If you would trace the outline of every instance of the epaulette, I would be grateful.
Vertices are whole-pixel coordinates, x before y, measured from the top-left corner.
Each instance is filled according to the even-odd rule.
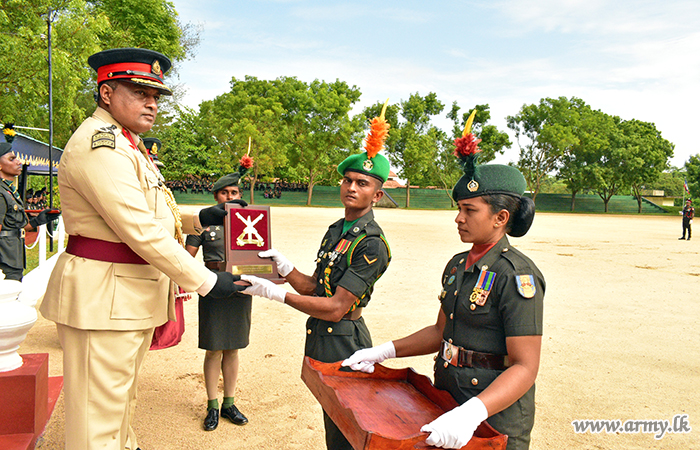
[[[96,130],[92,137],[91,144],[91,148],[94,149],[102,147],[106,147],[114,149],[116,148],[116,136],[114,131],[117,127],[114,125],[109,125],[111,126],[102,127]]]
[[[516,272],[526,273],[531,273],[533,264],[531,260],[528,257],[518,250],[511,246],[507,246],[507,251],[501,251],[501,257],[507,260],[513,267]]]
[[[378,224],[377,225],[374,221],[370,221],[372,222],[367,223],[364,228],[364,231],[367,236],[379,236],[383,234],[381,229]]]

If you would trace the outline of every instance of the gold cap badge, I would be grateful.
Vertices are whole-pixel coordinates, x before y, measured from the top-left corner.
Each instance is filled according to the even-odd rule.
[[[157,60],[155,60],[152,64],[152,72],[160,77],[162,77],[162,72],[159,61]]]

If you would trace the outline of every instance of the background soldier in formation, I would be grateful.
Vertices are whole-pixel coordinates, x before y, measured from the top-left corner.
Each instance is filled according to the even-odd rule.
[[[27,216],[21,197],[13,183],[14,179],[22,172],[22,164],[12,150],[11,143],[0,143],[0,194],[2,198],[0,202],[0,269],[4,274],[6,279],[21,281],[23,277],[23,272],[26,265],[24,238],[26,231],[34,231],[40,226],[58,218],[60,212],[53,212],[47,208],[31,218]],[[33,207],[38,208],[41,203],[34,203]]]

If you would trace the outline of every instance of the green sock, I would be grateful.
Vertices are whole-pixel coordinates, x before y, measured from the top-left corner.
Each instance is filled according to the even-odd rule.
[[[208,400],[207,407],[207,409],[219,409],[219,404],[218,399],[214,399],[212,400]]]
[[[233,405],[234,403],[234,397],[224,397],[222,408],[227,408]]]

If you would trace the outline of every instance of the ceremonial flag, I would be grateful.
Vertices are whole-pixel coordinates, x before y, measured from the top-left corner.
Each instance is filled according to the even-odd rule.
[[[687,179],[684,179],[684,188],[686,192],[686,193],[690,194],[689,188],[687,183]]]

